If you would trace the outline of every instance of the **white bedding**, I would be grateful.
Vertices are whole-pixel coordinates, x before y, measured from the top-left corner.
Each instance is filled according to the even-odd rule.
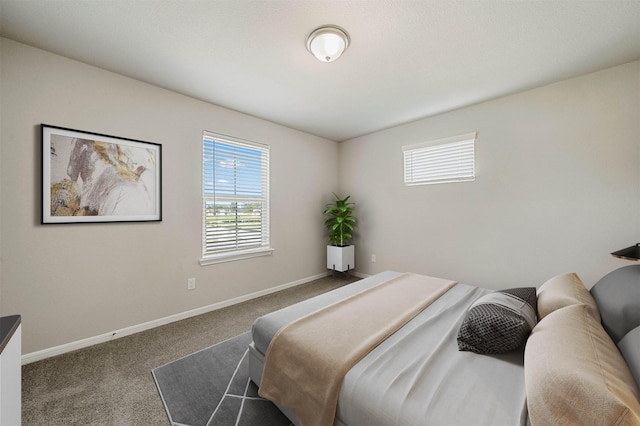
[[[492,291],[459,283],[366,356],[347,373],[341,389],[336,418],[346,425],[504,425],[524,425],[528,422],[526,403],[522,351],[515,351],[505,355],[491,356],[458,351],[456,340],[457,331],[468,307],[478,298]],[[298,317],[327,305],[336,299],[399,275],[394,272],[385,272],[258,319],[253,327],[255,348],[263,354],[272,336],[283,325]],[[259,382],[259,373],[251,374],[254,381]],[[262,367],[253,365],[252,372]]]
[[[340,394],[337,415],[346,425],[496,425],[527,425],[527,414],[522,351],[514,351],[504,355],[490,356],[458,351],[456,337],[459,326],[467,309],[476,299],[491,291],[462,284],[458,284],[405,326],[372,351],[349,371],[345,377]]]

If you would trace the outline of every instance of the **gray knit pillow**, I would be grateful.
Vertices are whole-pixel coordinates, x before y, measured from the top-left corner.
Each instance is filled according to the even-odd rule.
[[[481,354],[496,354],[508,352],[523,347],[537,320],[536,287],[526,287],[503,290],[485,295],[472,304],[467,313],[458,332],[457,342],[460,351],[469,351]]]

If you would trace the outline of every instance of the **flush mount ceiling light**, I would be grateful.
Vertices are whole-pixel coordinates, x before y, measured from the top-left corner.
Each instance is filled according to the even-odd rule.
[[[318,28],[311,32],[307,38],[306,44],[307,50],[319,60],[323,62],[332,62],[339,58],[348,47],[350,43],[350,38],[347,32],[343,29],[339,27],[331,25],[326,25]]]

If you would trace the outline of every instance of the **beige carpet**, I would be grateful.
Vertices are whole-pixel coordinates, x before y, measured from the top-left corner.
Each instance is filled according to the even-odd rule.
[[[98,345],[23,366],[22,371],[22,425],[116,425],[121,426],[168,425],[169,422],[151,374],[152,369],[247,331],[255,319],[267,313],[357,280],[354,276],[349,279],[342,275],[337,275],[335,279],[328,277],[257,299]]]

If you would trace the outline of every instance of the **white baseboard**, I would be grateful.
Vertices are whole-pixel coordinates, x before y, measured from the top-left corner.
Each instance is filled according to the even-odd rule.
[[[330,275],[330,272],[326,272],[267,289],[209,305],[155,320],[132,326],[95,336],[46,349],[22,355],[21,360],[22,365],[27,364],[87,347],[119,338],[192,317],[220,309],[253,299],[267,295],[313,281]],[[361,276],[354,272],[353,275]]]

